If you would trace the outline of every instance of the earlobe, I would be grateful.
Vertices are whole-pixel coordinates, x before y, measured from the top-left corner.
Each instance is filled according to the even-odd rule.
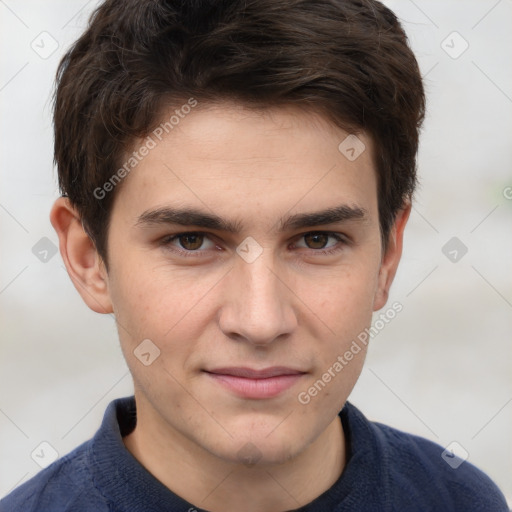
[[[113,312],[108,286],[108,276],[103,262],[97,251],[93,242],[84,229],[80,218],[77,212],[70,202],[68,198],[62,197],[55,201],[50,214],[50,220],[59,238],[60,252],[71,280],[84,301],[93,311],[100,313],[109,313]]]
[[[388,243],[386,251],[382,259],[378,279],[376,292],[374,298],[373,310],[376,311],[384,307],[388,299],[390,288],[396,273],[402,252],[404,230],[410,214],[412,204],[408,203],[402,209],[398,211],[388,237]]]

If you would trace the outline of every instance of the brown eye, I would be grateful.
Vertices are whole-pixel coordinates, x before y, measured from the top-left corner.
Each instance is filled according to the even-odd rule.
[[[188,234],[180,235],[179,238],[180,244],[184,249],[193,251],[199,249],[202,245],[204,241],[204,235],[191,233],[192,234]]]
[[[211,255],[211,251],[216,249],[216,245],[208,233],[198,232],[183,232],[177,234],[165,236],[160,241],[160,245],[179,256],[203,256],[207,254]]]
[[[309,233],[304,235],[304,239],[308,248],[315,249],[321,249],[325,248],[327,244],[329,239],[329,235],[325,233]]]

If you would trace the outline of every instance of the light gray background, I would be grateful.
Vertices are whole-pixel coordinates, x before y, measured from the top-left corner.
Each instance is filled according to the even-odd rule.
[[[401,17],[426,79],[428,114],[423,132],[419,163],[421,184],[407,232],[403,260],[389,300],[403,303],[403,311],[373,339],[366,366],[350,399],[370,418],[434,440],[444,446],[456,440],[469,454],[469,459],[495,479],[512,505],[512,389],[511,364],[512,290],[511,273],[512,251],[511,223],[512,195],[511,151],[512,117],[512,0],[449,1],[391,0],[386,3]],[[0,497],[41,470],[31,452],[51,459],[51,449],[40,442],[47,441],[61,456],[95,433],[108,401],[132,393],[132,384],[119,348],[113,318],[89,311],[71,284],[58,254],[42,263],[31,250],[43,236],[58,243],[47,216],[57,194],[56,175],[52,165],[51,87],[56,67],[63,52],[82,30],[96,2],[0,0],[1,73],[0,78],[1,159],[0,392]],[[454,236],[467,247],[467,254],[452,263],[441,249]],[[56,52],[47,55],[58,42]]]

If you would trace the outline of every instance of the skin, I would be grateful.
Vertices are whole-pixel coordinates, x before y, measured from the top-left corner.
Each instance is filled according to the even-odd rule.
[[[197,107],[129,173],[116,193],[108,238],[108,272],[81,224],[76,211],[66,198],[56,200],[50,219],[59,236],[61,253],[72,281],[88,306],[97,313],[115,313],[121,345],[134,382],[138,421],[135,431],[123,439],[127,448],[163,485],[198,507],[216,511],[275,512],[297,508],[313,500],[334,484],[345,467],[345,438],[338,414],[361,373],[366,350],[362,350],[306,406],[299,402],[298,395],[309,388],[349,347],[356,336],[371,324],[372,312],[384,307],[401,256],[403,232],[411,208],[408,204],[398,213],[384,254],[381,246],[377,202],[377,182],[370,137],[358,135],[367,148],[355,161],[349,161],[337,148],[348,134],[312,112],[286,107],[255,111],[230,103]],[[283,365],[305,372],[291,388],[270,399],[244,399],[221,386],[202,370],[238,365],[257,369]],[[239,224],[237,232],[161,223],[138,223],[142,213],[167,207],[193,208]],[[279,230],[279,222],[294,214],[309,213],[342,205],[364,210],[364,217],[335,223]],[[133,353],[143,339],[149,339],[160,349],[160,356],[146,367]],[[249,264],[235,250],[249,235],[262,247],[262,253]],[[205,238],[169,238],[174,234],[206,231]],[[245,464],[241,457],[248,449],[258,460],[254,465]],[[331,236],[304,236],[315,231],[338,233],[345,243]],[[324,245],[337,251],[327,255],[321,252]]]

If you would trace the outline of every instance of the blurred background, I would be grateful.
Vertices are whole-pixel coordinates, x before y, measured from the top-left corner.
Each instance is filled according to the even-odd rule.
[[[407,230],[403,258],[388,305],[398,300],[404,309],[373,338],[365,368],[350,400],[370,418],[425,437],[450,448],[485,471],[501,488],[512,507],[512,145],[512,0],[396,0],[384,2],[401,18],[425,79],[429,106],[419,156],[420,186]],[[0,38],[2,49],[0,80],[0,130],[1,158],[0,218],[1,240],[0,303],[0,497],[31,477],[56,456],[65,454],[96,432],[108,401],[132,393],[132,383],[120,351],[113,317],[95,314],[85,306],[70,282],[57,249],[57,240],[47,216],[58,193],[52,158],[51,94],[56,67],[63,53],[82,31],[97,1],[70,1],[0,0]]]

